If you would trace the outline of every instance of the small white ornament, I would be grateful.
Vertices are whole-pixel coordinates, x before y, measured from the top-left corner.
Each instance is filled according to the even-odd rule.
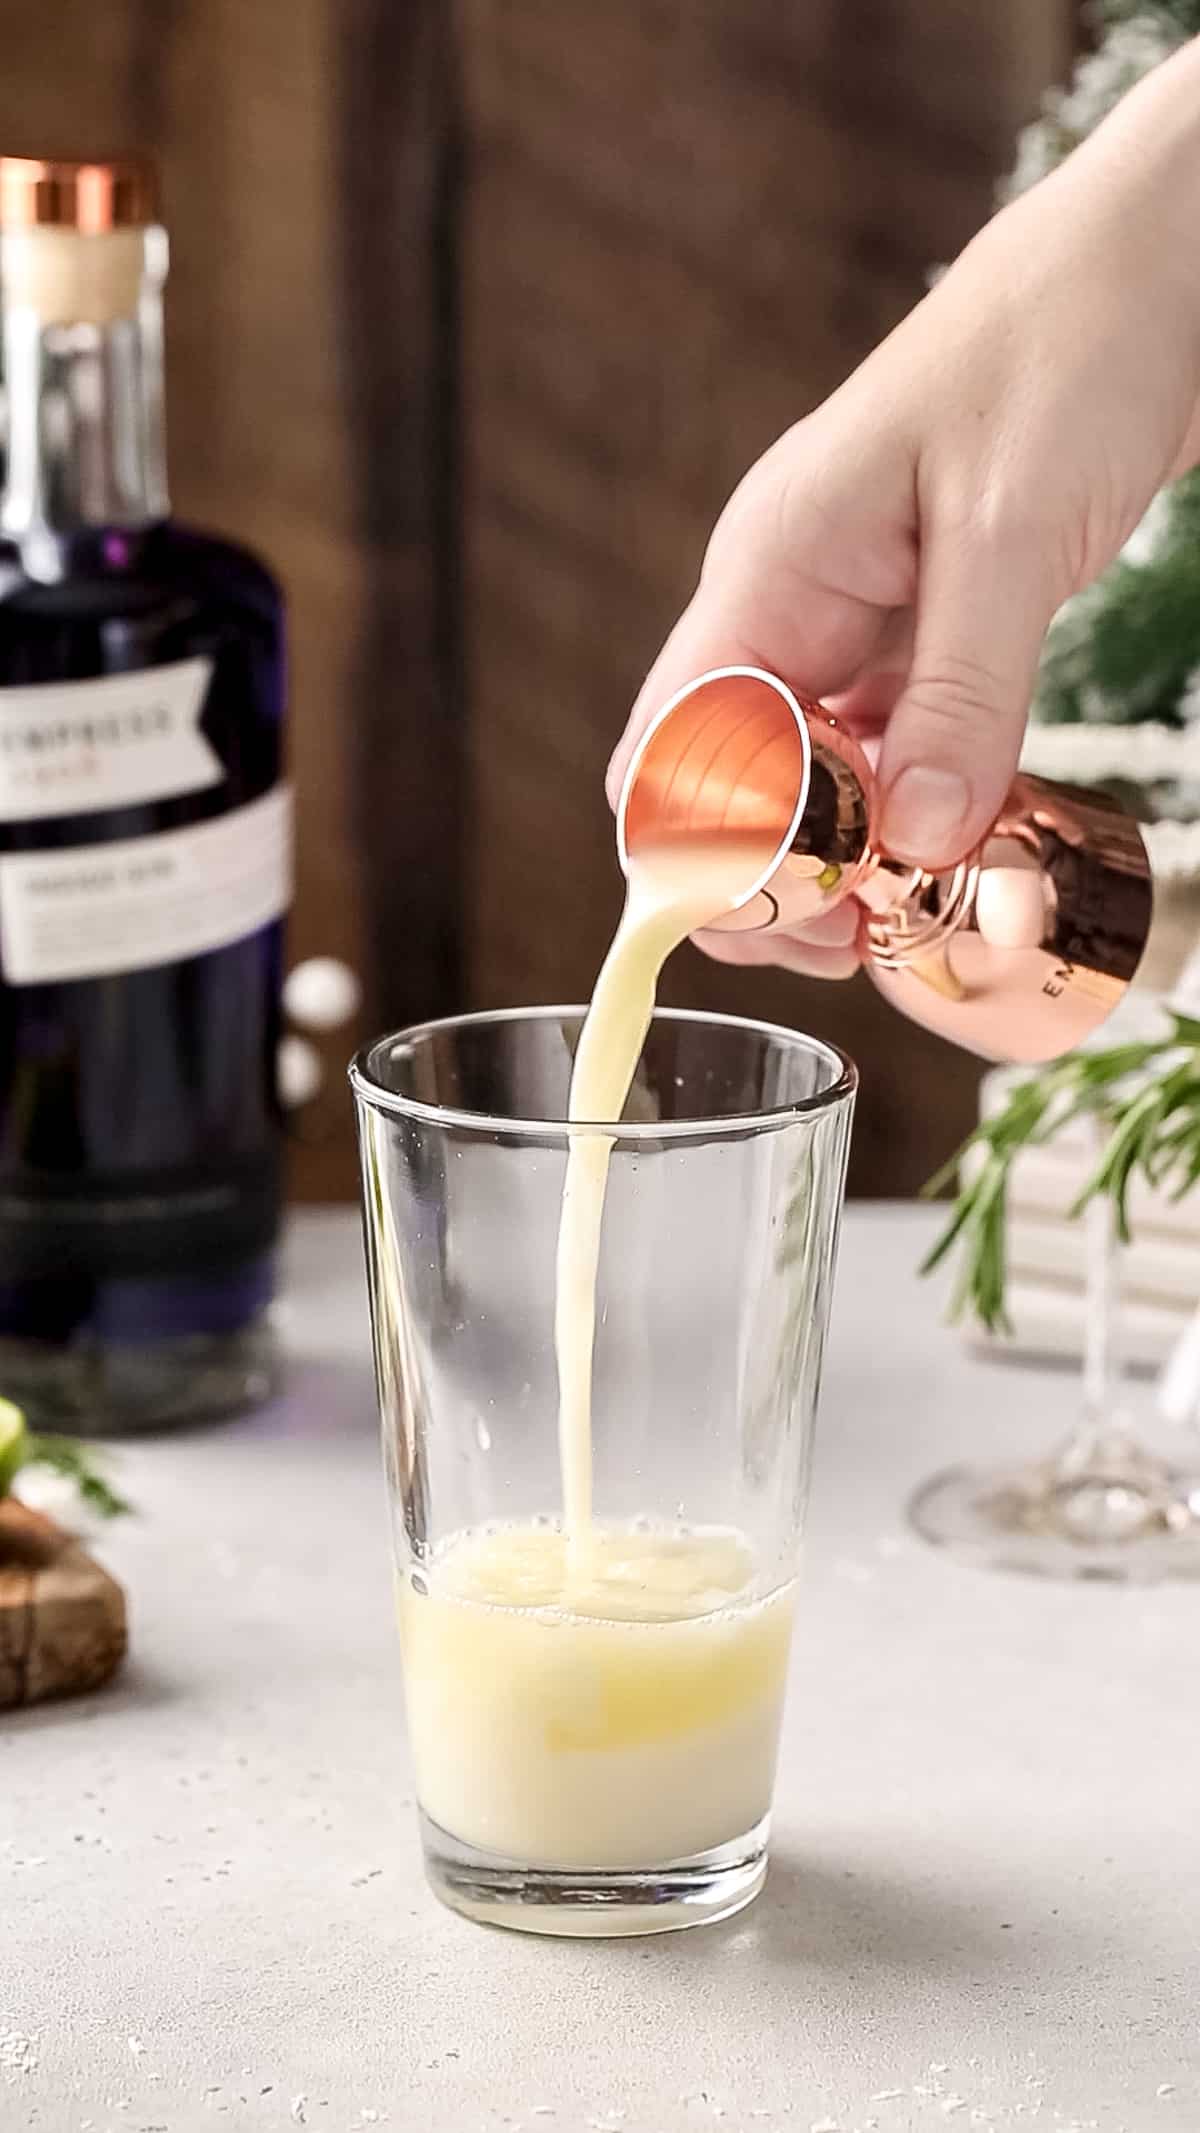
[[[317,1049],[306,1038],[287,1034],[280,1041],[277,1052],[277,1078],[279,1098],[285,1109],[295,1109],[309,1102],[320,1092],[324,1079],[324,1066]]]
[[[334,1031],[349,1022],[359,1010],[362,988],[354,971],[342,961],[331,957],[314,957],[297,964],[284,980],[283,1005],[287,1018],[301,1029],[317,1033]]]

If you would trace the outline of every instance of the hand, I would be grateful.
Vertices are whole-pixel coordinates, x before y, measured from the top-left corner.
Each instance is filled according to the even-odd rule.
[[[990,221],[928,296],[828,401],[784,435],[744,478],[713,530],[697,591],[650,671],[608,773],[613,804],[636,736],[670,693],[709,668],[740,663],[762,666],[826,703],[865,737],[881,737],[882,840],[898,858],[933,867],[956,861],[980,839],[998,810],[1016,766],[1043,636],[1056,607],[1110,564],[1158,489],[1200,458],[1200,277],[1192,260],[1200,197],[1200,39],[1144,81],[1065,165]],[[737,962],[773,962],[826,976],[848,975],[858,961],[855,905],[799,935],[702,935],[708,952]]]

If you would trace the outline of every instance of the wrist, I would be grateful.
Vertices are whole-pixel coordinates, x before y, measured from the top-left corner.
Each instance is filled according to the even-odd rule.
[[[1200,261],[1197,257],[1196,232],[1200,225],[1200,40],[1197,36],[1138,83],[1051,180],[1082,195],[1106,272],[1117,284],[1121,303],[1146,306],[1146,325],[1179,350],[1196,400],[1200,403]],[[1174,471],[1195,462],[1195,450]]]

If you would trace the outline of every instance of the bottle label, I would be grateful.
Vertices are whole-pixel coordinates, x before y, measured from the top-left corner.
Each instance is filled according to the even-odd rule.
[[[226,777],[223,764],[199,728],[212,667],[210,658],[197,657],[154,668],[89,680],[0,688],[0,822],[15,822],[96,812],[181,795],[216,785]]]
[[[292,886],[292,798],[290,786],[279,785],[259,799],[197,825],[135,838],[0,857],[0,974],[12,986],[62,982],[111,975],[180,961],[224,947],[280,917],[290,905]]]

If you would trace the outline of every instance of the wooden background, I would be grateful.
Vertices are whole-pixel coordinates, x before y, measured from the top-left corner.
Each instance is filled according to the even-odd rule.
[[[354,965],[365,985],[364,1030],[456,1007],[585,997],[620,902],[601,772],[639,679],[692,584],[712,518],[749,460],[841,378],[919,295],[928,264],[952,255],[987,212],[990,188],[1043,85],[1064,71],[1074,28],[1065,0],[538,0],[149,0],[65,0],[35,16],[21,0],[1,0],[0,143],[17,153],[150,149],[161,157],[173,251],[168,318],[171,467],[177,509],[259,546],[283,574],[292,604],[293,762],[302,807],[293,958],[332,953]],[[885,1011],[862,979],[842,988],[715,968],[688,951],[669,974],[668,997],[802,1022],[848,1046],[864,1072],[851,1187],[890,1194],[912,1190],[971,1120],[972,1066]],[[356,1031],[327,1039],[327,1088],[299,1126],[294,1188],[308,1198],[354,1191],[351,1125],[340,1070]]]

